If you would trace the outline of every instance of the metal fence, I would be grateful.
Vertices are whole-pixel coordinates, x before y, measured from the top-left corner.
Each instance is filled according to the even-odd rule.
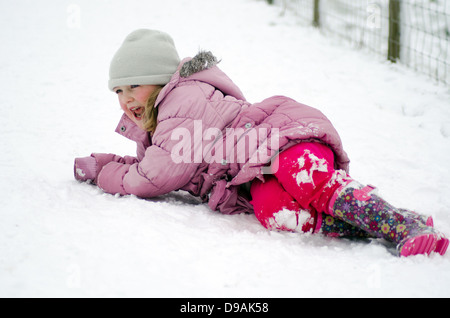
[[[417,71],[428,75],[440,83],[450,85],[450,0],[268,0],[268,2],[280,6],[283,10],[289,10],[299,17],[299,21],[307,24],[311,24],[327,35],[337,37],[357,48],[363,48],[391,61],[401,63]]]

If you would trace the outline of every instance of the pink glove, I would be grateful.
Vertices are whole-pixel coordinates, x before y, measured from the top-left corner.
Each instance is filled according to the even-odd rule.
[[[89,180],[94,181],[97,177],[99,171],[97,171],[98,167],[97,161],[94,157],[90,156],[88,157],[76,158],[74,164],[74,175],[75,179],[81,181],[85,181]]]

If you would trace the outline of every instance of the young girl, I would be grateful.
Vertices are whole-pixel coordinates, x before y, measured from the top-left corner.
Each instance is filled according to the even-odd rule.
[[[124,195],[131,194],[145,198],[153,197],[177,190],[184,190],[202,198],[214,210],[227,214],[253,212],[263,226],[269,229],[316,233],[337,237],[364,237],[383,238],[393,243],[399,256],[436,253],[444,255],[450,240],[433,228],[433,219],[408,210],[395,208],[377,195],[373,186],[365,186],[352,179],[348,173],[349,160],[344,150],[339,136],[331,123],[320,111],[283,96],[274,96],[254,105],[247,102],[239,88],[217,67],[217,59],[209,52],[201,52],[193,58],[180,59],[170,36],[163,32],[141,29],[129,34],[111,61],[109,88],[116,93],[124,113],[115,131],[137,143],[137,157],[95,153],[88,157],[75,159],[75,179],[82,181],[90,180],[107,193]]]

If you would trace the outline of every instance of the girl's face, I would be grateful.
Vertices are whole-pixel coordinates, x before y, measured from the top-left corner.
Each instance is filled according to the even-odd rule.
[[[117,94],[119,99],[120,106],[127,116],[139,127],[143,130],[143,119],[142,117],[144,113],[145,107],[150,96],[158,87],[154,85],[128,85],[126,86],[119,86],[114,88],[114,90]]]

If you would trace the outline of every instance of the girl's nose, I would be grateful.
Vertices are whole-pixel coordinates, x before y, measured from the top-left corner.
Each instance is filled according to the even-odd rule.
[[[134,100],[132,95],[131,94],[127,92],[123,92],[121,98],[122,96],[122,102],[126,104],[133,101]]]

